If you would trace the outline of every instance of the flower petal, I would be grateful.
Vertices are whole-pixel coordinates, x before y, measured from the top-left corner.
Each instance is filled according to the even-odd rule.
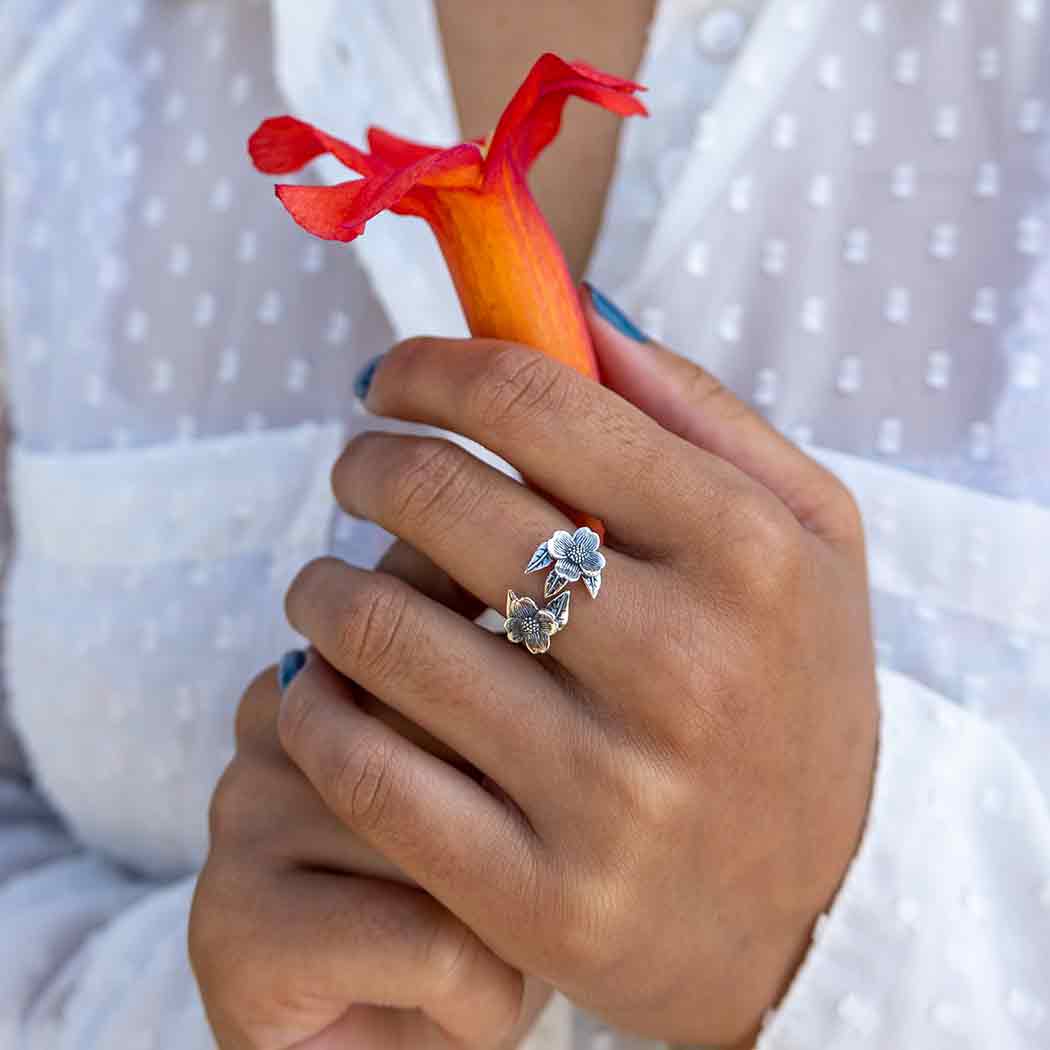
[[[401,207],[416,185],[425,185],[442,174],[477,163],[477,147],[468,144],[426,157],[405,169],[333,186],[277,186],[277,194],[296,222],[315,235],[326,239],[348,242],[359,236],[369,220],[387,209],[408,211],[414,214],[425,214],[425,205],[416,199],[408,209]]]
[[[582,571],[585,575],[594,575],[598,574],[604,569],[606,562],[605,558],[601,553],[593,552],[585,555],[579,564]]]
[[[586,526],[582,526],[576,530],[573,538],[578,549],[586,553],[597,551],[600,545],[600,537],[595,531]]]
[[[455,152],[458,161],[450,166],[445,159],[419,181],[421,185],[436,188],[452,188],[475,187],[480,183],[482,154],[479,143],[475,140],[448,149],[429,146],[401,138],[381,128],[372,126],[368,131],[367,136],[372,158],[392,172],[404,169],[433,158],[445,158],[446,154]]]
[[[558,573],[556,568],[549,573],[546,579],[544,589],[544,595],[547,600],[565,587],[570,582]]]
[[[517,644],[521,642],[523,638],[522,625],[520,618],[516,617],[506,619],[504,627],[506,635],[510,641]]]
[[[527,574],[541,570],[552,564],[554,560],[549,551],[547,543],[543,542],[537,549],[530,560],[524,571]]]
[[[565,558],[570,554],[573,548],[573,535],[563,530],[557,530],[553,535],[551,539],[547,541],[548,550],[554,558]]]
[[[581,569],[579,564],[574,560],[567,558],[562,558],[557,561],[555,565],[556,572],[568,582],[575,582],[579,580],[581,575]]]
[[[530,597],[519,597],[512,603],[513,615],[529,618],[535,615],[538,609],[537,603]]]
[[[296,222],[309,232],[325,239],[349,242],[362,233],[367,220],[378,212],[369,208],[366,195],[372,180],[359,179],[332,186],[309,186],[277,185],[276,194]]]
[[[364,175],[377,174],[382,168],[371,157],[347,143],[324,132],[309,124],[289,116],[281,116],[264,121],[249,140],[249,153],[257,169],[266,174],[285,174],[297,171],[321,154],[330,153],[352,170]]]
[[[367,140],[371,154],[380,161],[392,169],[406,167],[426,157],[443,151],[443,147],[435,147],[405,139],[377,126],[372,126],[367,129]]]
[[[500,118],[487,155],[486,172],[493,173],[510,161],[524,173],[558,133],[565,104],[570,96],[576,96],[624,116],[646,115],[646,109],[633,93],[645,89],[639,84],[603,73],[582,62],[569,63],[552,53],[546,53],[539,58]]]
[[[601,573],[594,575],[584,575],[582,578],[585,585],[592,598],[597,598],[601,583]]]
[[[538,611],[536,618],[541,630],[545,633],[549,635],[556,633],[559,627],[558,620],[554,613],[547,609],[542,609]]]
[[[549,650],[551,643],[551,636],[544,631],[536,638],[532,640],[526,640],[525,644],[531,654],[544,654]]]

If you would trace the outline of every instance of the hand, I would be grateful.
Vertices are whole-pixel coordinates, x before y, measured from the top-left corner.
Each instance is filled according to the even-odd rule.
[[[223,1050],[488,1050],[516,1047],[549,996],[549,988],[499,961],[468,928],[341,824],[282,750],[278,733],[279,691],[273,667],[252,682],[238,708],[236,753],[212,800],[212,848],[197,887],[190,923],[190,955],[216,1037]],[[473,603],[417,552],[397,543],[381,563],[425,593],[468,615]],[[328,689],[343,703],[353,687],[313,655],[300,675],[312,690]],[[359,695],[359,701],[425,747],[433,741],[374,699]],[[443,750],[465,770],[466,763]]]
[[[624,375],[655,420],[615,394],[532,351],[491,341],[412,340],[395,348],[379,366],[367,402],[372,412],[456,430],[502,455],[553,498],[602,518],[608,530],[603,590],[594,602],[577,587],[568,628],[555,636],[548,656],[534,657],[388,576],[361,571],[329,558],[309,564],[294,581],[285,600],[289,619],[335,667],[453,748],[487,776],[481,784],[393,732],[333,690],[297,681],[287,693],[281,722],[284,747],[342,821],[430,892],[512,966],[541,976],[618,1028],[673,1042],[728,1043],[745,1038],[783,991],[804,953],[815,919],[828,908],[858,843],[870,793],[876,739],[877,707],[862,531],[855,505],[842,485],[699,370],[652,345],[631,347],[591,315],[606,372]],[[571,523],[548,500],[440,440],[372,433],[355,438],[333,470],[335,493],[346,510],[398,534],[488,605],[502,609],[508,588],[528,589],[522,569],[540,542]]]

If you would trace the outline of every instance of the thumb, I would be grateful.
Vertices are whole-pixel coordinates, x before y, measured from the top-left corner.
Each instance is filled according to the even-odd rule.
[[[586,282],[581,297],[604,384],[678,436],[725,460],[769,489],[789,508],[802,525],[829,541],[853,541],[861,536],[860,517],[848,488],[833,474],[801,450],[702,368],[644,335],[614,303]]]

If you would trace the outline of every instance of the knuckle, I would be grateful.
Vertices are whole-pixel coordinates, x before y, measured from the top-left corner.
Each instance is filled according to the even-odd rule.
[[[686,816],[690,813],[692,799],[690,787],[674,774],[657,769],[650,763],[636,764],[636,771],[632,777],[629,795],[629,806],[636,825],[651,833],[672,833],[683,826]]]
[[[465,451],[448,441],[437,439],[422,439],[409,442],[402,452],[398,469],[391,474],[389,497],[395,520],[415,533],[422,527],[431,532],[447,530],[469,515],[483,495],[472,457]]]
[[[210,839],[213,846],[227,843],[240,837],[245,826],[248,809],[247,801],[251,796],[246,787],[247,771],[243,760],[238,754],[230,763],[221,775],[210,800],[208,814]]]
[[[374,832],[385,826],[394,794],[398,773],[395,754],[390,746],[383,742],[365,740],[347,750],[331,774],[331,789],[339,811],[345,813],[355,828],[367,832]]]
[[[240,894],[231,892],[240,880],[241,873],[224,860],[218,860],[211,854],[203,867],[194,890],[187,928],[187,945],[190,962],[202,986],[213,993],[227,978],[226,958],[229,949],[231,928],[238,926]]]
[[[330,556],[321,556],[313,559],[305,564],[294,577],[285,594],[284,604],[286,616],[293,626],[301,625],[306,619],[303,614],[329,586],[333,572],[342,570],[346,567],[338,559]]]
[[[557,928],[556,941],[559,968],[566,974],[587,973],[604,982],[618,983],[617,976],[630,962],[632,951],[627,920],[631,912],[626,911],[626,897],[623,881],[615,869],[607,867],[593,876],[577,876],[575,896],[579,903],[564,914]]]
[[[273,1045],[273,1033],[286,1027],[288,1019],[303,1010],[302,979],[283,962],[280,953],[274,950],[273,931],[288,913],[287,902],[282,902],[274,910],[276,886],[271,873],[243,863],[216,862],[210,857],[197,881],[187,929],[187,956],[199,987],[204,1007],[222,1045],[250,1048]]]
[[[468,403],[472,413],[484,427],[513,432],[523,427],[533,428],[558,415],[564,410],[570,387],[562,370],[553,362],[540,353],[509,346],[496,351],[478,375],[468,393]]]
[[[332,465],[329,477],[331,490],[340,501],[348,494],[353,492],[353,471],[360,446],[370,439],[370,431],[356,435],[348,442]]]
[[[304,740],[306,727],[315,709],[315,701],[313,693],[309,690],[297,688],[288,690],[280,706],[277,716],[277,734],[279,742],[286,755],[293,756],[301,752],[300,743]]]
[[[427,987],[423,995],[424,1007],[430,1002],[454,1002],[469,1003],[482,1009],[486,1019],[487,1045],[504,1046],[521,1021],[521,995],[508,994],[506,990],[480,976],[492,970],[485,958],[489,950],[468,926],[450,913],[444,911],[431,921],[431,932],[424,945],[423,966]]]
[[[684,396],[694,411],[700,410],[709,415],[718,419],[721,425],[731,426],[740,420],[754,415],[752,409],[742,401],[716,377],[699,366],[693,365],[683,371],[682,380]]]
[[[738,540],[734,545],[733,564],[741,588],[745,591],[751,606],[779,608],[797,584],[805,556],[804,534],[802,528],[791,513],[771,496],[767,499],[751,499],[740,513],[743,517]]]
[[[371,677],[388,679],[394,676],[399,668],[406,666],[406,658],[412,649],[414,633],[407,590],[391,578],[376,575],[352,593],[338,639],[338,651],[348,667]]]
[[[471,991],[471,979],[479,946],[478,940],[465,924],[449,914],[439,919],[427,944],[425,956],[425,967],[431,982],[435,998],[454,999],[460,994]]]
[[[851,489],[835,475],[828,471],[828,483],[826,491],[826,517],[838,538],[856,541],[862,539],[864,535],[863,517],[858,503]]]
[[[222,903],[216,901],[213,889],[213,862],[209,860],[202,871],[195,888],[187,929],[187,951],[190,964],[197,981],[205,995],[210,996],[216,992],[216,982],[225,970],[220,964],[223,948],[226,943],[225,928],[226,911]]]
[[[210,971],[209,965],[212,955],[213,936],[210,930],[207,915],[201,910],[205,907],[206,869],[199,878],[195,891],[194,902],[190,912],[187,930],[187,951],[190,964],[198,983],[207,986],[207,976]]]
[[[249,685],[239,702],[235,716],[235,739],[239,747],[267,733],[272,727],[279,702],[279,692],[276,682],[276,674],[274,668],[270,667],[256,676]]]

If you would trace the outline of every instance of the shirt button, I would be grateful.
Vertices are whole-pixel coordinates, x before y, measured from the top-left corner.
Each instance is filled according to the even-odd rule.
[[[748,22],[744,15],[736,9],[725,7],[719,7],[707,13],[702,19],[698,28],[698,35],[701,48],[708,58],[717,61],[726,61],[735,55],[741,47],[747,34]]]

